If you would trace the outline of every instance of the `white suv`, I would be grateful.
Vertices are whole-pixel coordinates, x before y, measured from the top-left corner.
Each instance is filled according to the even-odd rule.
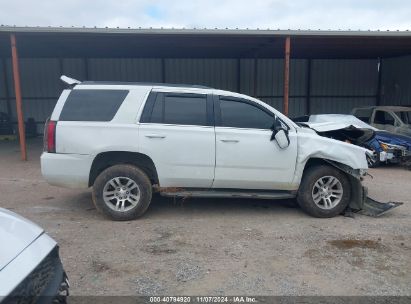
[[[314,130],[298,125],[270,106],[257,99],[236,93],[204,87],[157,84],[90,82],[79,82],[63,76],[72,87],[63,91],[45,128],[45,150],[41,157],[42,174],[50,184],[66,187],[93,188],[93,201],[98,209],[114,220],[129,220],[141,216],[148,208],[154,190],[165,196],[196,197],[233,197],[275,199],[296,198],[302,209],[315,217],[331,217],[341,213],[348,207],[361,210],[363,194],[360,179],[367,169],[366,150],[360,147],[318,135]]]

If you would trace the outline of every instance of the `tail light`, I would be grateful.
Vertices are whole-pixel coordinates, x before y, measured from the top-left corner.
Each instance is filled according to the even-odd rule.
[[[44,151],[51,153],[55,153],[56,151],[56,128],[57,122],[52,120],[47,120],[45,127],[44,134]]]

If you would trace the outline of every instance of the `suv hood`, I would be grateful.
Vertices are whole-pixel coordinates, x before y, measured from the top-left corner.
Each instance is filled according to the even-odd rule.
[[[323,136],[320,135],[310,128],[298,128],[298,155],[297,162],[305,164],[306,161],[311,158],[319,158],[334,161],[348,166],[354,169],[368,169],[366,154],[372,155],[372,152],[359,146],[348,143]],[[325,129],[320,129],[324,132],[325,132]]]
[[[1,246],[0,255],[0,271],[37,238],[44,232],[44,230],[30,221],[8,210],[0,208],[0,242]]]
[[[312,129],[318,132],[325,132],[344,129],[346,128],[353,127],[359,129],[364,129],[364,127],[354,124],[347,122],[299,122],[299,123]]]
[[[357,124],[352,124],[349,122],[324,122],[318,123],[304,122],[299,124],[301,124],[306,126],[316,131],[319,135],[355,144],[356,145],[360,145],[374,138],[377,131],[369,128],[364,128],[364,126]]]

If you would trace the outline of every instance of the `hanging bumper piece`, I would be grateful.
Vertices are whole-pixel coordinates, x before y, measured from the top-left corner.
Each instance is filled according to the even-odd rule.
[[[376,201],[368,196],[368,190],[366,187],[362,186],[361,181],[353,176],[350,176],[350,180],[352,188],[352,193],[351,200],[349,205],[345,211],[344,215],[353,217],[353,213],[374,217],[378,217],[395,208],[403,204],[402,202],[392,202],[390,201],[385,203]]]
[[[362,205],[362,209],[358,211],[358,215],[359,214],[375,217],[378,217],[384,214],[390,210],[399,206],[403,204],[402,202],[387,202],[385,203],[379,202],[367,196],[367,188],[364,187],[363,191],[365,194]]]
[[[347,173],[351,187],[351,195],[350,202],[346,209],[343,213],[344,216],[350,217],[354,217],[354,213],[374,217],[378,217],[395,208],[403,204],[402,202],[387,202],[385,203],[379,202],[369,197],[368,196],[368,191],[367,187],[363,186],[361,182],[362,178],[358,170],[354,170],[345,165],[330,161],[326,161],[330,164],[346,173]]]

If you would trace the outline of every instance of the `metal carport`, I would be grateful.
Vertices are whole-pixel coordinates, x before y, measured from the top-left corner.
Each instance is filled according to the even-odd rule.
[[[147,29],[36,27],[20,27],[0,26],[0,111],[7,112],[19,126],[20,134],[24,134],[24,118],[33,117],[40,127],[50,114],[63,86],[59,79],[61,73],[82,80],[110,80],[201,84],[255,96],[292,116],[297,116],[312,113],[348,113],[354,106],[369,105],[411,105],[411,33],[407,31],[329,31],[221,29]],[[22,159],[26,159],[24,136],[20,136]],[[12,57],[12,43],[14,38],[16,47]]]

